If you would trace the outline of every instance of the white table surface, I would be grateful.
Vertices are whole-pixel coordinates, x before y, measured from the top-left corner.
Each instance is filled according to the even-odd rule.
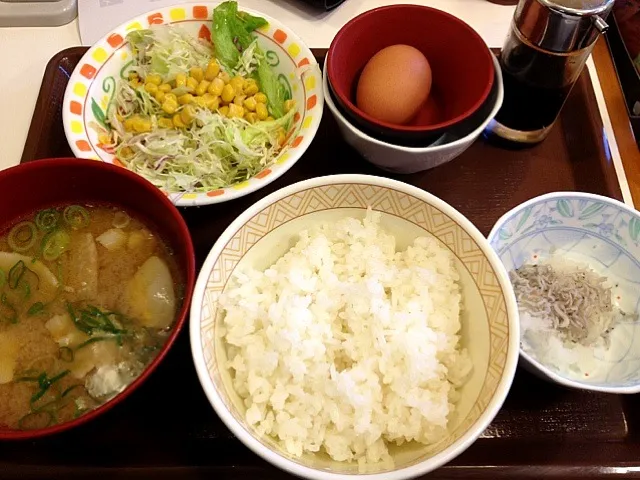
[[[50,58],[59,51],[68,47],[81,45],[78,23],[77,19],[70,24],[59,27],[35,28],[0,28],[0,63],[3,67],[0,80],[0,170],[19,163],[45,68]],[[307,8],[297,0],[239,0],[239,5],[261,11],[284,22],[300,35],[311,48],[327,48],[338,29],[356,15],[377,6],[396,3],[414,3],[427,5],[447,11],[461,18],[477,30],[490,47],[500,47],[507,32],[514,8],[501,6],[482,0],[348,0],[338,8],[328,13],[320,13]],[[610,139],[612,155],[626,201],[631,198],[597,77],[592,60],[588,65],[594,81],[594,85],[607,135]],[[163,0],[135,0],[135,9],[144,10],[140,4],[146,4],[151,8],[167,1]]]

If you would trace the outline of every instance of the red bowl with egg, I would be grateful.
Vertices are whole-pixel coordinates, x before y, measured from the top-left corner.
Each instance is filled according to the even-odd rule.
[[[129,214],[156,235],[166,248],[167,255],[172,258],[172,279],[175,285],[176,299],[172,322],[163,335],[163,344],[157,347],[157,352],[136,378],[112,398],[72,420],[40,428],[25,430],[0,424],[0,440],[31,439],[64,431],[81,425],[103,414],[125,399],[146,380],[162,361],[174,343],[185,323],[195,280],[195,256],[191,238],[185,222],[178,210],[159,189],[140,176],[126,169],[98,161],[73,158],[58,158],[35,161],[0,171],[0,197],[3,207],[0,211],[0,235],[4,235],[11,224],[30,216],[35,212],[61,205],[84,205],[89,206],[104,205]],[[66,282],[60,277],[60,284],[66,286]],[[131,255],[127,249],[122,255]]]
[[[431,143],[452,127],[468,120],[487,100],[495,79],[495,70],[491,52],[479,34],[463,21],[443,11],[421,5],[391,5],[370,10],[356,17],[343,26],[333,40],[326,58],[326,66],[330,88],[340,108],[357,127],[375,137],[397,144],[424,145]],[[427,60],[431,71],[432,85],[426,101],[420,104],[416,114],[405,124],[393,123],[376,118],[359,107],[356,99],[363,72],[374,55],[386,48],[397,45],[405,45],[417,49]],[[415,85],[415,71],[421,71],[412,62],[410,53],[408,59],[387,59],[388,65],[378,61],[377,67],[381,70],[376,89],[369,89],[369,94],[376,97],[369,99],[369,104],[383,104],[392,112],[400,102],[396,100],[405,92],[415,92],[425,86]],[[393,77],[384,74],[393,70]]]

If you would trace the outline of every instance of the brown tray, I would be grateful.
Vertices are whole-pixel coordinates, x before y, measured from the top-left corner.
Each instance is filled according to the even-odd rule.
[[[188,335],[186,330],[157,371],[130,399],[96,420],[73,431],[35,442],[0,443],[0,479],[84,478],[88,477],[128,479],[272,479],[289,477],[258,458],[229,433],[209,405],[198,382],[190,355]],[[451,463],[430,475],[430,479],[476,478],[489,479],[596,478],[640,478],[640,398],[570,390],[541,381],[520,369],[502,410],[480,440]],[[530,150],[510,151],[478,141],[458,159],[430,171],[396,178],[430,191],[459,209],[486,234],[502,213],[533,196],[557,190],[580,190],[622,199],[589,77],[585,70],[570,97],[558,125],[544,143]],[[193,235],[198,261],[201,263],[218,236],[238,214],[264,195],[293,182],[316,176],[339,173],[360,173],[388,175],[367,163],[342,141],[330,112],[326,111],[317,137],[304,157],[283,177],[258,192],[224,204],[181,210]],[[21,162],[50,157],[71,156],[61,124],[61,103],[68,76],[86,49],[78,46],[59,53],[48,64]]]

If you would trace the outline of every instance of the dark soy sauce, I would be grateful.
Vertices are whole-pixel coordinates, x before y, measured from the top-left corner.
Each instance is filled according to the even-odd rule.
[[[501,124],[511,129],[526,132],[532,132],[546,129],[553,124],[561,110],[590,53],[591,47],[569,53],[558,53],[546,51],[532,44],[519,34],[515,29],[511,29],[500,58],[500,62],[503,75],[505,94],[503,106],[496,116],[496,120]]]

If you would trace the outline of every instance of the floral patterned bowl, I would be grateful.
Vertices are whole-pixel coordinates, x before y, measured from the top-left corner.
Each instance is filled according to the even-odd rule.
[[[488,239],[509,272],[527,263],[534,263],[553,254],[588,265],[599,274],[607,277],[612,285],[613,304],[628,313],[638,313],[640,304],[640,213],[620,202],[609,198],[585,193],[561,192],[540,196],[520,205],[503,216],[495,225]],[[552,366],[543,364],[523,350],[523,343],[520,352],[524,367],[541,377],[566,386],[583,389],[616,393],[640,393],[640,324],[637,320],[618,324],[619,333],[611,335],[611,347],[606,355],[602,356],[595,352],[588,361],[592,366],[594,374],[588,377],[583,375],[562,373]],[[523,335],[521,342],[528,341]]]
[[[125,39],[128,32],[148,28],[152,25],[179,23],[184,30],[202,38],[210,38],[213,9],[217,6],[217,1],[181,4],[158,9],[139,16],[119,26],[100,40],[87,51],[70,77],[63,101],[63,121],[66,137],[75,156],[120,165],[110,148],[101,145],[98,139],[101,129],[105,129],[105,112],[109,107],[115,91],[116,82],[127,77],[132,61],[132,51]],[[241,10],[266,19],[269,24],[257,30],[258,42],[279,79],[299,107],[294,124],[287,137],[287,145],[273,163],[247,181],[211,191],[195,193],[165,193],[176,206],[196,206],[222,202],[242,196],[257,190],[270,183],[286,172],[302,155],[313,140],[321,120],[324,102],[320,69],[311,51],[295,33],[277,21],[261,13],[240,6]]]

